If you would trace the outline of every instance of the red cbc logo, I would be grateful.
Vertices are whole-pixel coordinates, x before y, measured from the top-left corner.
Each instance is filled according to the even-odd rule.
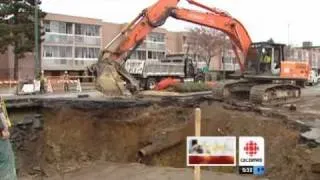
[[[253,142],[255,141],[250,141],[248,142],[247,142],[244,148],[245,151],[247,155],[252,156],[254,156],[259,151],[259,147],[258,147],[257,143]]]

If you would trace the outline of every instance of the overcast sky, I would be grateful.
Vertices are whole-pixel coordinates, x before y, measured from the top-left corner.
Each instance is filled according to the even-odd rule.
[[[320,37],[319,8],[320,2],[317,0],[197,0],[207,5],[228,11],[234,17],[241,21],[247,29],[253,41],[263,41],[272,38],[277,42],[288,43],[288,39],[291,44],[300,45],[304,41],[312,41],[314,45],[320,45]],[[124,23],[132,20],[140,11],[156,2],[158,0],[42,0],[41,8],[47,12],[87,17],[96,18],[109,22]],[[163,27],[169,30],[176,31],[182,31],[192,26],[191,24],[184,22],[175,20],[170,18]],[[192,9],[198,9],[188,5],[185,0],[181,0],[179,6]]]

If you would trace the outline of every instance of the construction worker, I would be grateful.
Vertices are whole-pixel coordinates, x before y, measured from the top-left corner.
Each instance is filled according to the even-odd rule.
[[[261,64],[262,66],[261,68],[263,72],[269,72],[271,67],[271,59],[272,61],[270,54],[267,52],[265,52],[265,53],[262,60]]]
[[[64,74],[63,78],[64,80],[64,91],[67,92],[69,91],[69,76],[67,71],[65,71]]]
[[[42,69],[40,79],[40,93],[43,94],[46,92],[45,83],[46,85],[46,80],[44,75],[44,71]]]
[[[11,124],[7,114],[6,107],[0,95],[0,174],[1,180],[16,180],[17,178],[15,166],[15,159],[11,144],[9,139],[10,137],[9,126],[10,128]]]

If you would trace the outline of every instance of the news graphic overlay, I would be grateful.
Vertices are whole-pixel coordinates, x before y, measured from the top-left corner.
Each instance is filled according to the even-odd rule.
[[[205,137],[187,137],[187,166],[236,166],[236,137],[226,136],[220,136],[222,137],[214,136],[207,136]]]
[[[247,137],[241,136],[243,137],[239,137],[239,165],[239,174],[244,174],[263,175],[265,171],[265,145],[264,138],[262,137]]]

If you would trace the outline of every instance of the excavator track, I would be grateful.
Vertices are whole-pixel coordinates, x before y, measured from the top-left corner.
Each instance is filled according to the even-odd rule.
[[[223,101],[232,97],[233,93],[232,92],[232,87],[242,84],[248,84],[250,83],[246,80],[229,80],[222,82],[218,82],[212,90],[213,96],[215,100],[218,100]]]
[[[278,105],[295,102],[299,100],[300,100],[301,94],[301,88],[297,86],[288,84],[264,84],[262,85],[256,85],[251,88],[250,95],[250,102],[254,104],[269,105],[273,105],[271,106]]]
[[[239,95],[235,95],[240,91],[248,93],[245,99],[242,97],[241,101],[249,102],[253,104],[263,105],[268,106],[272,106],[296,102],[300,100],[301,92],[300,87],[294,85],[288,84],[259,84],[255,83],[245,80],[232,80],[230,81],[220,82],[216,84],[212,91],[213,92],[213,96],[215,100],[224,101],[239,99]]]
[[[233,84],[236,82],[232,81],[227,81],[225,82],[218,82],[212,90],[213,96],[214,99],[217,100],[223,101],[224,100],[228,97],[230,92],[229,91],[228,86]]]

